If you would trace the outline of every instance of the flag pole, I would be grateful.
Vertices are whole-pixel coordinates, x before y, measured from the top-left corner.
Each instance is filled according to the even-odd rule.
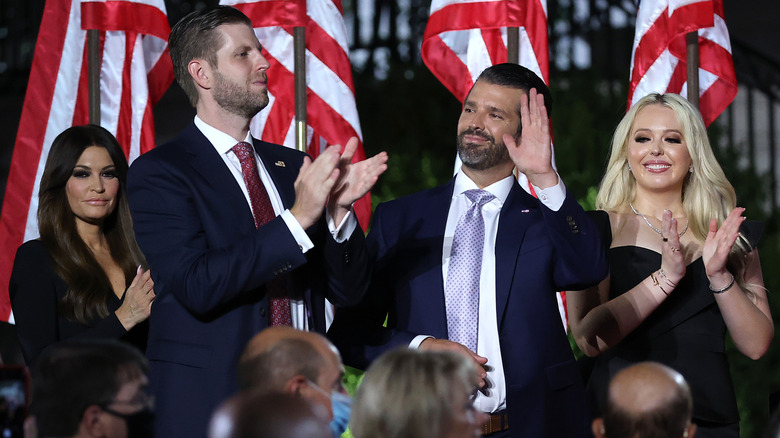
[[[687,60],[687,99],[695,108],[699,109],[699,56],[698,31],[694,31],[686,33],[686,44],[687,52],[686,56]]]
[[[91,124],[100,125],[101,121],[100,100],[100,44],[99,31],[95,29],[87,30],[88,61],[88,90],[89,112],[89,120]]]
[[[507,63],[519,64],[519,27],[507,27]]]
[[[294,77],[295,99],[296,139],[296,149],[306,153],[307,115],[307,100],[306,93],[307,89],[306,80],[305,43],[305,27],[301,26],[296,26],[293,31],[294,41]]]

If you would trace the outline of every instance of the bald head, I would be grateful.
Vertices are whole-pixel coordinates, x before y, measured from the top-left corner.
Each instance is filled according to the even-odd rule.
[[[341,359],[338,351],[333,344],[320,334],[298,330],[284,326],[274,326],[266,329],[254,336],[247,345],[240,359],[238,369],[239,385],[241,389],[266,388],[270,390],[285,391],[288,379],[299,374],[316,383],[323,371],[331,368],[342,369]]]
[[[208,438],[330,438],[327,412],[320,406],[310,403],[301,397],[290,394],[274,392],[243,392],[227,400],[214,412],[209,427]]]
[[[662,364],[653,362],[642,362],[624,369],[614,376],[609,386],[603,421],[597,419],[594,423],[594,434],[611,438],[643,438],[692,436],[693,430],[690,423],[692,414],[692,400],[688,385],[680,373]]]

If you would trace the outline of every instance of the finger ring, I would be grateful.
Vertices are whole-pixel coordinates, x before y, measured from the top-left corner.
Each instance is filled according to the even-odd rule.
[[[662,239],[663,242],[668,242],[668,238],[664,237]]]

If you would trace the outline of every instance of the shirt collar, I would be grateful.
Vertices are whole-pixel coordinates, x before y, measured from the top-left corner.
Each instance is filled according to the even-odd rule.
[[[515,180],[514,175],[510,175],[505,178],[494,183],[482,189],[491,193],[503,204],[506,200]],[[480,188],[463,172],[458,172],[455,179],[453,195],[453,199],[468,190]]]
[[[220,154],[226,154],[239,142],[231,136],[206,123],[196,115],[194,119],[194,122],[196,126],[211,143]],[[246,137],[243,141],[253,145],[251,135],[248,131]]]

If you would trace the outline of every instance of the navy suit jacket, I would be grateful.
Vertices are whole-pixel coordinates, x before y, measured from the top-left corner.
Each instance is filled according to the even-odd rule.
[[[281,275],[286,275],[288,293],[302,297],[307,304],[309,329],[325,333],[324,298],[338,305],[356,304],[363,297],[370,276],[363,233],[359,226],[346,242],[339,244],[331,237],[324,218],[306,231],[316,246],[304,255],[282,218],[278,217],[256,229],[250,207],[234,177],[212,145],[192,123],[176,139],[139,157],[130,168],[127,189],[137,240],[150,265],[157,295],[152,307],[147,355],[150,361],[151,387],[156,398],[157,436],[205,437],[208,419],[218,403],[236,390],[236,362],[248,340],[268,324],[269,307],[265,284]],[[295,201],[294,184],[304,153],[253,139],[254,146],[273,180],[285,207],[290,208]]]
[[[560,210],[554,212],[526,193],[515,182],[501,210],[496,243],[496,307],[500,343],[507,387],[507,406],[511,435],[519,437],[588,437],[589,419],[583,384],[560,319],[555,291],[584,288],[602,280],[607,273],[604,251],[595,227],[575,200],[568,194]],[[453,191],[454,180],[448,184],[380,205],[376,209],[368,241],[369,251],[374,263],[374,278],[364,301],[357,307],[339,310],[329,333],[341,350],[346,363],[363,369],[380,354],[394,347],[407,345],[417,335],[431,335],[437,338],[448,338],[442,271],[443,237]],[[387,314],[387,327],[381,327]]]

